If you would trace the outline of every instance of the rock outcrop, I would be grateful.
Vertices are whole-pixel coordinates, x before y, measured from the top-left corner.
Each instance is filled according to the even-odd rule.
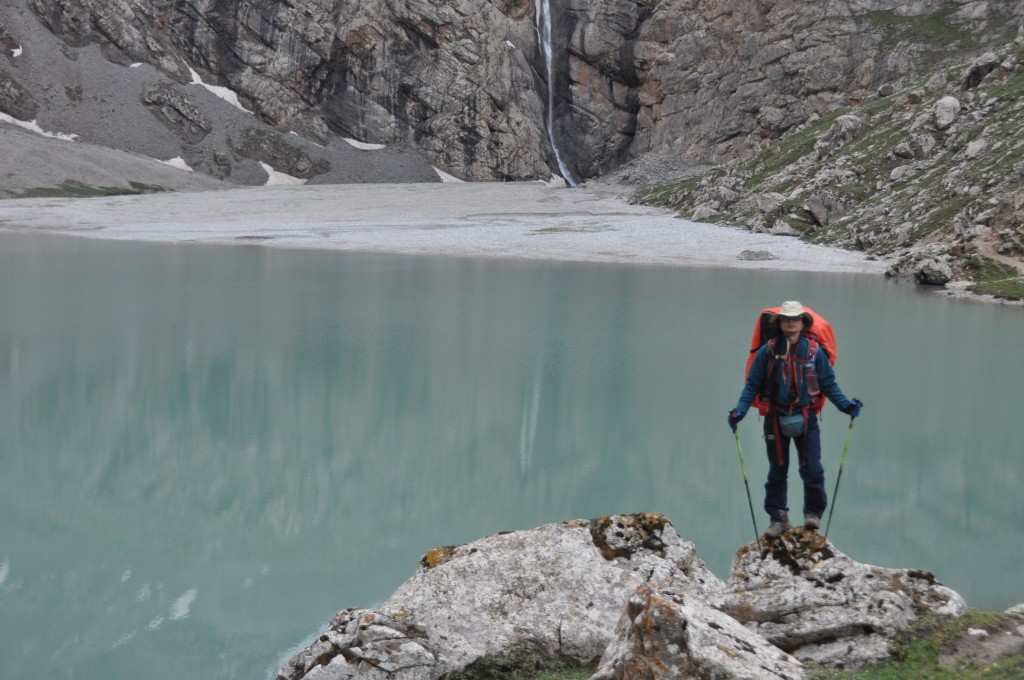
[[[548,655],[590,662],[599,658],[608,644],[626,598],[642,584],[674,588],[702,599],[722,590],[725,585],[705,567],[692,544],[680,538],[669,521],[659,514],[604,517],[589,521],[574,521],[488,537],[464,546],[439,548],[424,554],[415,575],[375,611],[351,609],[340,612],[316,642],[292,659],[279,673],[279,678],[383,678],[401,669],[405,678],[438,678],[490,655],[507,655],[523,648],[537,649]]]
[[[593,680],[621,680],[629,678],[667,679],[674,678],[729,678],[733,680],[791,680],[804,676],[800,662],[771,644],[761,636],[747,629],[736,620],[699,600],[674,591],[643,585],[627,600],[625,612],[619,622],[614,639],[605,652]]]
[[[808,121],[747,159],[731,162],[678,184],[658,187],[648,193],[691,219],[739,223],[756,232],[790,233],[816,242],[861,250],[891,260],[890,275],[907,277],[927,286],[974,286],[976,292],[1024,299],[1024,197],[1019,188],[1024,159],[1016,134],[1024,123],[1024,47],[1015,41],[954,68],[955,78],[940,74],[921,85],[886,88],[852,107]],[[723,196],[722,187],[729,187],[728,201]]]
[[[731,566],[726,594],[714,601],[715,606],[740,621],[774,645],[801,660],[836,667],[853,668],[878,662],[888,657],[890,644],[895,634],[925,612],[958,617],[966,614],[967,608],[961,595],[940,584],[932,574],[915,569],[889,569],[855,562],[818,533],[798,527],[790,530],[778,539],[765,541],[763,551],[751,543],[739,551]]]
[[[883,88],[899,86],[921,76],[932,62],[975,49],[999,25],[1020,19],[1024,8],[1009,0],[955,3],[955,12],[921,0],[836,0],[823,12],[817,5],[791,0],[751,3],[744,0],[548,0],[439,1],[315,0],[269,3],[252,0],[196,0],[186,3],[153,3],[140,0],[13,0],[28,3],[38,19],[73,50],[97,44],[112,63],[146,62],[180,85],[196,79],[237,92],[239,103],[264,123],[323,145],[340,136],[370,143],[411,143],[435,165],[464,179],[491,180],[547,179],[558,170],[552,143],[558,146],[571,175],[595,177],[645,153],[668,155],[690,164],[724,161],[754,151],[759,144]],[[188,140],[204,128],[164,98],[146,103],[166,112]],[[950,96],[934,113],[940,131],[955,126],[960,114]],[[539,12],[550,7],[552,73],[548,74]],[[979,63],[963,80],[968,85],[988,79],[1000,66],[989,61]],[[928,31],[943,21],[962,44]]]
[[[753,543],[739,550],[726,584],[709,572],[690,542],[680,538],[667,518],[655,513],[571,521],[486,538],[466,545],[437,548],[424,554],[414,576],[376,610],[347,609],[339,613],[317,640],[286,663],[277,676],[282,680],[332,680],[346,678],[385,678],[399,672],[403,678],[430,680],[461,672],[496,657],[512,657],[530,651],[555,658],[599,664],[596,678],[669,677],[802,678],[801,659],[848,668],[885,658],[891,638],[925,611],[960,617],[966,610],[962,598],[923,572],[880,568],[856,563],[819,536],[796,528],[779,540],[766,542],[763,553]]]

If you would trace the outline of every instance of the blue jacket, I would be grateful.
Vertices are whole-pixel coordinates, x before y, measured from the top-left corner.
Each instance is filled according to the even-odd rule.
[[[802,334],[797,346],[795,370],[799,394],[794,402],[790,394],[790,384],[792,380],[792,369],[788,370],[785,361],[778,360],[777,381],[772,398],[781,413],[791,413],[800,411],[811,402],[812,398],[808,391],[806,380],[811,363],[808,358],[810,341]],[[736,407],[737,415],[745,415],[755,397],[760,394],[767,376],[770,352],[767,342],[758,351],[752,364],[743,390]],[[820,345],[812,363],[817,377],[820,391],[840,410],[845,412],[852,402],[842,393],[836,381],[834,372],[829,362],[827,354]],[[780,346],[775,349],[780,352],[785,348]]]

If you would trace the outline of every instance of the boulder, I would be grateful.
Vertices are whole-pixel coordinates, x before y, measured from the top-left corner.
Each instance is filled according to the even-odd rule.
[[[777,212],[784,203],[786,198],[783,194],[775,192],[767,192],[769,193],[758,194],[755,199],[755,203],[758,210],[764,213],[773,214]]]
[[[819,158],[826,158],[843,146],[858,137],[864,129],[865,123],[863,119],[853,114],[845,114],[838,117],[829,130],[822,135],[815,144],[815,150]]]
[[[643,584],[670,589],[698,601],[723,591],[724,585],[698,557],[693,544],[680,538],[671,523],[659,513],[571,521],[488,537],[466,545],[437,548],[423,555],[415,574],[376,610],[350,609],[340,612],[317,641],[288,661],[277,676],[283,680],[361,678],[385,678],[399,670],[405,680],[432,680],[462,669],[477,660],[530,648],[548,655],[590,662],[599,659],[612,637],[626,601]]]
[[[803,677],[803,670],[799,661],[775,647],[731,617],[686,594],[644,584],[630,597],[616,629],[613,641],[609,644],[592,680],[623,680],[630,677],[651,680],[677,678],[728,678],[734,680],[794,679]]]
[[[812,217],[819,226],[826,226],[847,215],[849,207],[840,199],[827,191],[810,197],[805,203],[803,207]]]
[[[956,121],[959,116],[961,106],[961,102],[955,97],[947,95],[941,98],[935,105],[933,113],[935,125],[940,130],[946,130]]]
[[[765,250],[744,250],[739,254],[738,259],[744,261],[768,261],[780,258],[769,251]]]
[[[838,667],[851,668],[881,661],[888,657],[891,642],[896,634],[925,612],[956,616],[966,614],[966,604],[961,596],[940,584],[931,573],[910,569],[890,569],[858,563],[842,553],[821,534],[796,527],[777,539],[765,539],[760,548],[752,543],[739,550],[731,565],[727,592],[710,603],[742,622],[773,644],[800,660]]]
[[[960,88],[965,91],[979,86],[990,73],[999,68],[1001,63],[999,58],[992,52],[988,52],[975,59],[967,68],[961,77],[960,82]]]
[[[936,145],[936,140],[931,134],[917,134],[900,143],[894,148],[893,153],[896,157],[912,160],[922,160],[930,156]]]
[[[160,82],[150,87],[142,96],[142,100],[161,123],[177,133],[180,137],[190,143],[198,142],[207,136],[213,127],[213,123],[190,98],[169,82]]]
[[[954,277],[953,271],[949,264],[941,260],[934,258],[925,258],[916,265],[913,272],[913,276],[918,283],[924,285],[932,285],[943,286],[951,281]]]

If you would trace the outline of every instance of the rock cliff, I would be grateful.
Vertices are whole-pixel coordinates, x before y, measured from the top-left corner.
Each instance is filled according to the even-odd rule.
[[[811,3],[794,0],[492,0],[480,4],[461,0],[295,0],[284,4],[248,0],[14,0],[63,41],[70,60],[87,47],[98,46],[111,64],[148,63],[160,76],[135,86],[138,103],[177,134],[182,151],[204,173],[230,178],[233,158],[257,159],[301,178],[322,176],[328,169],[296,141],[272,134],[293,132],[321,146],[343,137],[366,143],[411,144],[435,165],[466,180],[546,179],[559,168],[551,141],[559,148],[570,176],[595,177],[647,153],[666,155],[686,164],[717,163],[752,152],[758,145],[883,86],[907,83],[954,54],[970,53],[1017,23],[1024,8],[1008,0],[833,0]],[[181,88],[198,81],[235,92],[240,107],[255,115],[260,140],[232,139],[227,150],[204,142],[217,120]],[[12,47],[4,57],[12,65],[1,88],[0,111],[26,121],[41,103],[22,82]],[[24,26],[0,37],[12,45],[32,45]],[[85,102],[96,93],[71,88],[65,99]],[[551,18],[550,40],[541,28],[544,14]],[[544,59],[550,42],[551,69]]]
[[[887,83],[864,100],[807,122],[752,155],[687,179],[639,192],[637,199],[670,206],[689,219],[743,224],[750,230],[797,236],[811,241],[864,251],[891,260],[890,275],[913,277],[918,283],[1024,300],[1024,198],[1019,185],[1024,168],[1024,146],[1016,138],[1024,122],[1024,48],[1014,29],[1012,38],[998,49],[937,72],[927,79],[897,88]]]
[[[849,669],[885,658],[893,636],[924,612],[961,617],[967,610],[962,598],[925,572],[875,567],[854,562],[817,534],[794,528],[781,538],[740,548],[726,583],[709,572],[691,543],[681,538],[666,517],[655,513],[572,521],[488,537],[466,545],[437,548],[424,554],[414,576],[376,610],[348,609],[341,611],[315,641],[285,664],[277,674],[281,680],[403,677],[422,680],[469,675],[489,660],[535,652],[547,657],[589,664],[601,660],[594,678],[669,677],[796,678],[803,676],[802,659]]]

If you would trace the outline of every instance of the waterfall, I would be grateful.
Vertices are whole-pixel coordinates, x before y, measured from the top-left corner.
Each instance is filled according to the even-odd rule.
[[[553,57],[552,26],[550,0],[537,0],[536,5],[539,39],[545,62],[548,87],[547,98],[547,114],[546,121],[549,138],[561,174],[569,186],[576,186],[577,182],[562,157],[557,140],[554,122],[555,94],[554,96],[555,80]]]

